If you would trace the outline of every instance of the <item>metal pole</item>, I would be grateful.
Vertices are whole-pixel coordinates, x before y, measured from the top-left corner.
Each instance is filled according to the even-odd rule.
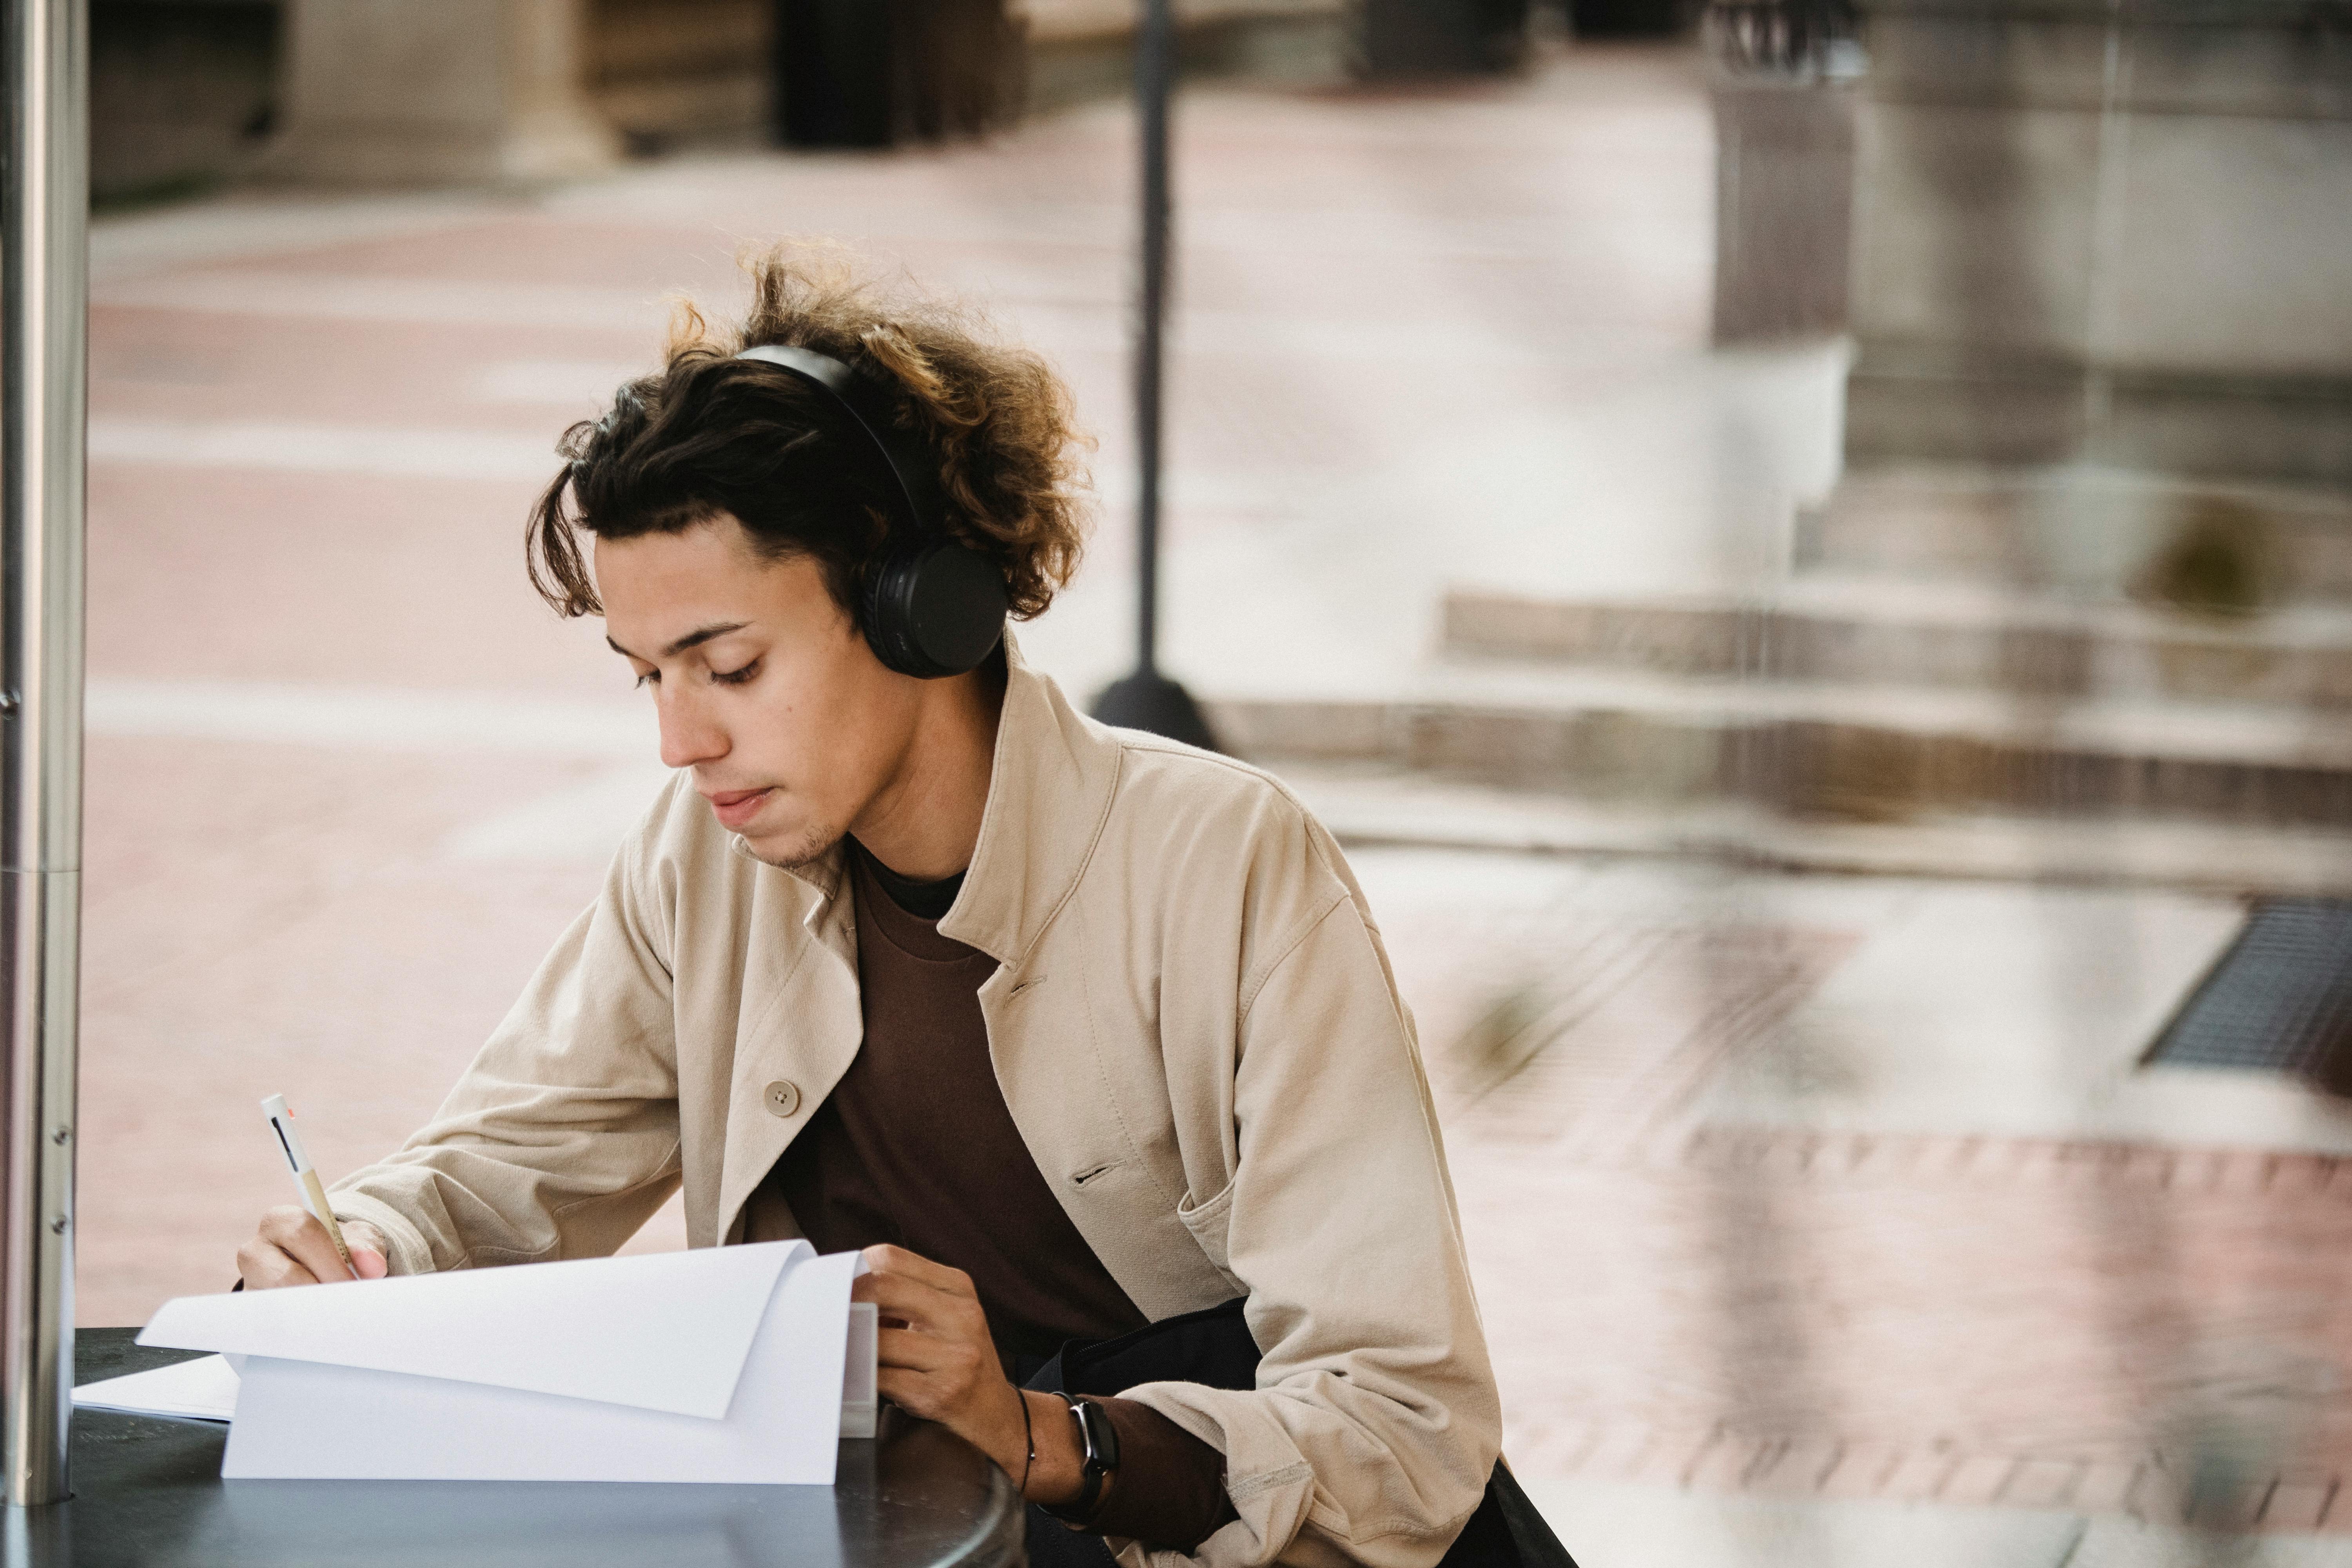
[[[68,1496],[66,1450],[73,1352],[73,1188],[77,1059],[83,665],[88,148],[87,0],[0,0],[7,54],[7,127],[0,178],[0,955],[5,1028],[5,1215],[0,1215],[0,1454],[11,1508],[56,1502]]]
[[[1206,748],[1215,744],[1202,714],[1181,685],[1158,673],[1159,571],[1163,416],[1163,353],[1171,245],[1170,117],[1177,64],[1177,42],[1171,0],[1143,0],[1135,65],[1141,162],[1142,212],[1135,384],[1139,466],[1137,668],[1102,692],[1095,705],[1096,716],[1110,724],[1141,730]]]
[[[1165,324],[1171,205],[1168,139],[1175,46],[1171,0],[1147,0],[1138,45],[1137,68],[1143,209],[1140,237],[1140,299],[1135,390],[1139,465],[1138,674],[1156,674],[1162,431],[1163,337]]]

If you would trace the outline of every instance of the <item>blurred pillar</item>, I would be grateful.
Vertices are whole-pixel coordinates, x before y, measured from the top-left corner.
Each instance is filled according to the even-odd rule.
[[[764,0],[593,0],[586,49],[590,89],[596,111],[620,132],[632,152],[649,154],[693,143],[739,145],[765,136],[774,118],[771,62],[773,57],[774,7]]]
[[[1847,322],[1853,149],[1853,83],[1863,68],[1850,11],[1833,0],[1717,0],[1705,18],[1717,138],[1717,244],[1713,336],[1718,346],[1840,332]]]
[[[1017,119],[1025,93],[1024,31],[1003,0],[777,0],[774,65],[778,140],[790,146],[874,147],[976,135]]]
[[[1904,0],[1860,0],[1870,72],[1858,106],[1853,324],[1859,353],[1848,386],[1849,457],[2046,465],[2079,463],[2182,475],[2352,484],[2352,24],[2340,8],[2295,5],[2054,7],[2037,0],[1954,0],[1925,9]]]
[[[291,0],[286,68],[284,137],[267,163],[270,174],[331,184],[397,184],[533,181],[593,173],[618,155],[617,137],[589,106],[585,42],[588,0]]]
[[[73,1283],[83,686],[88,255],[88,16],[86,0],[4,0],[0,11],[7,63],[5,158],[0,156],[0,1013],[5,1026],[5,1212],[0,1214],[0,1448],[9,1514],[0,1523],[11,1563],[23,1556],[28,1521],[14,1510],[61,1501],[68,1495],[66,1450],[74,1344]]]

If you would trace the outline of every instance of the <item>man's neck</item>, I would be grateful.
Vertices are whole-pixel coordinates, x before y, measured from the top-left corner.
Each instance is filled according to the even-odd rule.
[[[848,829],[874,858],[900,876],[915,881],[934,881],[968,869],[976,846],[989,792],[1006,679],[999,661],[992,660],[974,672],[925,684],[922,710],[899,770]]]

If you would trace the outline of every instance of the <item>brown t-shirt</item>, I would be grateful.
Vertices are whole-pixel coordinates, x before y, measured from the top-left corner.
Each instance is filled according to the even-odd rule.
[[[745,1237],[753,1241],[802,1233],[824,1254],[889,1242],[970,1275],[1003,1358],[1049,1356],[1066,1341],[1114,1337],[1149,1321],[1095,1256],[1053,1194],[1015,1126],[996,1080],[977,991],[997,967],[993,958],[937,931],[937,921],[908,911],[885,889],[884,879],[909,889],[852,840],[845,845],[856,909],[864,1044],[839,1083],[748,1201]],[[1223,1487],[1223,1455],[1155,1411],[1129,1401],[1104,1399],[1120,1439],[1121,1467],[1093,1527],[1100,1531],[1190,1550],[1231,1515]]]

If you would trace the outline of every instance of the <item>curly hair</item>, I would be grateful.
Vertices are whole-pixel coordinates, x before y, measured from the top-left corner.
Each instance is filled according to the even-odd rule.
[[[877,389],[902,427],[919,431],[940,462],[948,532],[1002,568],[1013,617],[1039,616],[1076,571],[1087,533],[1086,448],[1066,386],[1038,354],[989,340],[971,310],[932,299],[890,296],[839,251],[784,244],[744,258],[755,295],[749,313],[732,333],[717,333],[692,303],[679,304],[658,371],[622,386],[603,418],[572,426],[557,446],[570,466],[544,491],[527,527],[526,559],[532,586],[563,616],[602,613],[579,534],[614,539],[678,531],[730,514],[769,559],[804,554],[819,563],[835,600],[854,613],[866,573],[887,532],[887,476],[829,399],[772,366],[732,358],[746,347],[783,343],[839,358]]]

